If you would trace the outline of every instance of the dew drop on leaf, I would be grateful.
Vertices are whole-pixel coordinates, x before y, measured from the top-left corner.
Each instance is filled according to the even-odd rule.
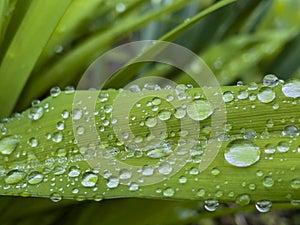
[[[258,161],[259,161],[260,157],[260,148],[251,141],[249,140],[238,139],[231,142],[226,147],[224,155],[227,162],[232,165],[238,167],[247,167],[252,165]]]
[[[260,89],[258,93],[258,98],[260,101],[260,102],[264,103],[268,103],[272,102],[275,99],[276,95],[274,90],[273,92],[273,89],[269,87],[264,87]]]
[[[296,98],[300,97],[300,80],[296,79],[292,79],[283,84],[282,89],[282,91],[286,97]]]
[[[258,211],[262,213],[264,213],[269,212],[272,206],[272,202],[267,200],[264,200],[256,202],[256,205],[255,206]]]
[[[84,187],[95,187],[97,183],[98,179],[98,176],[95,174],[91,172],[86,172],[83,176],[81,183]]]
[[[207,200],[205,201],[204,202],[204,207],[207,211],[212,212],[216,211],[219,205],[219,202],[216,200]]]
[[[5,178],[5,182],[8,184],[16,184],[20,182],[25,178],[26,174],[25,172],[18,170],[12,170],[8,172]]]
[[[17,137],[15,136],[9,136],[2,138],[0,141],[0,150],[1,154],[6,155],[10,155],[17,147],[19,143],[19,141]]]
[[[213,108],[211,104],[206,100],[196,100],[191,103],[187,105],[187,113],[192,120],[198,121],[206,119],[213,113]]]

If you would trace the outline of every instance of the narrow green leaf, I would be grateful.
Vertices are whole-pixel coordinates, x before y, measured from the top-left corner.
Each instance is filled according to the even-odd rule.
[[[59,0],[47,1],[37,0],[31,4],[15,36],[2,61],[0,69],[0,76],[1,80],[0,87],[0,96],[9,96],[9,98],[1,97],[0,100],[0,105],[4,106],[0,112],[0,118],[6,117],[11,114],[20,95],[25,85],[36,62],[48,40],[71,1],[67,0],[63,1]],[[45,21],[47,21],[47,25],[45,25]]]

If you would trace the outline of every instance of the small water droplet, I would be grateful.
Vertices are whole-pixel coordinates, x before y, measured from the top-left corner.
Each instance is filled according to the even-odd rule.
[[[279,80],[276,76],[272,74],[270,74],[266,75],[263,79],[263,85],[267,87],[274,87],[278,85],[279,81]]]
[[[122,169],[121,171],[120,169],[119,179],[126,180],[126,179],[130,179],[132,175],[132,172],[127,169]]]
[[[36,184],[37,184],[43,181],[44,177],[41,173],[35,171],[35,172],[30,173],[28,176],[28,183],[33,185]]]
[[[205,201],[204,202],[204,207],[207,211],[212,212],[216,211],[219,205],[219,202],[216,200],[207,200]]]
[[[211,174],[214,176],[216,176],[220,174],[220,170],[218,168],[214,168],[211,170]]]
[[[56,126],[57,129],[60,130],[64,130],[65,126],[65,123],[63,121],[59,121]]]
[[[111,176],[108,178],[107,187],[110,188],[116,188],[119,184],[119,179],[117,177]]]
[[[170,197],[174,196],[175,192],[176,191],[172,188],[169,187],[167,188],[163,191],[163,195],[166,197]]]
[[[190,118],[197,121],[203,120],[209,117],[213,113],[213,109],[210,103],[206,100],[196,100],[187,105],[187,112]]]
[[[275,91],[273,91],[273,89],[269,87],[264,87],[260,89],[258,93],[258,99],[263,103],[269,103],[273,101],[275,99],[276,95]]]
[[[0,150],[1,154],[6,155],[10,155],[17,147],[19,143],[19,141],[17,137],[15,136],[9,136],[2,138],[0,141]]]
[[[229,91],[227,91],[223,93],[223,98],[224,102],[230,102],[234,100],[234,96],[233,92]]]
[[[95,174],[91,172],[87,172],[85,173],[84,173],[81,183],[84,187],[95,187],[98,181],[98,176]]]
[[[230,164],[234,166],[241,167],[247,167],[252,165],[258,161],[259,161],[260,157],[260,148],[253,143],[252,141],[248,140],[237,139],[229,143],[225,150],[225,154],[224,154],[226,161]]]
[[[43,107],[39,106],[35,106],[35,107],[30,108],[28,114],[28,118],[32,120],[36,120],[35,121],[40,119],[44,114],[44,110]]]
[[[292,79],[288,81],[289,82],[284,83],[282,87],[282,91],[286,97],[296,98],[300,97],[300,80],[296,79]]]
[[[175,114],[174,113],[175,118],[180,119],[184,118],[186,115],[186,110],[180,107],[176,109]]]
[[[67,94],[71,94],[75,92],[75,88],[72,86],[67,86],[64,91],[66,95]]]
[[[299,130],[297,126],[293,125],[289,125],[285,126],[282,132],[282,133],[284,136],[295,137],[299,135]]]
[[[272,177],[267,176],[265,177],[264,177],[263,181],[263,185],[268,188],[273,187],[274,183],[274,181]]]
[[[172,112],[165,110],[163,110],[159,112],[158,117],[160,120],[164,121],[165,120],[169,120],[170,119],[172,114],[170,113]]]
[[[187,178],[184,176],[180,176],[182,177],[178,177],[180,178],[178,179],[180,184],[184,184],[187,183]]]
[[[68,176],[72,178],[77,177],[79,176],[81,172],[79,168],[76,166],[71,166],[69,169],[69,171]]]
[[[296,190],[299,190],[300,188],[300,180],[298,179],[293,179],[291,182],[291,187]]]
[[[279,142],[277,146],[277,150],[282,153],[287,152],[288,152],[290,148],[290,144],[286,141],[283,141]]]
[[[236,203],[240,205],[240,206],[244,206],[249,205],[249,204],[251,200],[250,196],[248,194],[244,194],[239,196],[236,198]]]
[[[60,194],[56,193],[52,193],[50,196],[50,200],[54,202],[58,202],[62,200],[62,196]]]
[[[32,147],[37,147],[39,143],[37,139],[34,137],[33,137],[28,140],[28,144]]]
[[[256,202],[256,206],[255,204],[257,210],[262,213],[264,213],[269,212],[272,206],[272,202],[267,200],[264,200]]]
[[[62,90],[58,87],[53,87],[52,89],[51,87],[50,94],[52,97],[56,97],[60,95],[61,91]]]
[[[145,121],[145,125],[150,128],[153,127],[155,127],[157,124],[157,119],[154,117],[147,117]]]
[[[204,189],[199,189],[197,192],[197,196],[203,198],[205,196],[206,192]]]
[[[59,132],[55,132],[52,136],[52,140],[57,143],[60,143],[63,139],[63,134]]]

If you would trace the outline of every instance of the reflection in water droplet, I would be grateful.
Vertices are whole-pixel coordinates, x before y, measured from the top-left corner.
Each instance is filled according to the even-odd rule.
[[[167,188],[163,191],[163,195],[166,197],[170,197],[174,196],[175,192],[176,191],[172,188],[169,187]]]
[[[28,118],[35,121],[40,119],[44,114],[44,111],[43,107],[39,106],[35,106],[35,107],[30,108],[28,114]]]
[[[60,194],[56,193],[52,193],[50,196],[50,200],[54,202],[58,202],[62,200],[62,196]]]
[[[154,117],[148,117],[147,119],[146,117],[145,124],[146,126],[150,128],[153,127],[155,127],[157,123],[157,119]]]
[[[32,173],[28,175],[28,183],[33,185],[36,184],[37,184],[43,181],[44,178],[42,174],[38,172],[32,172]]]
[[[234,95],[231,91],[227,91],[223,93],[223,98],[224,102],[230,102],[234,100]]]
[[[285,127],[284,128],[282,132],[283,135],[286,136],[294,137],[299,135],[299,130],[297,126],[293,125],[288,125]]]
[[[19,143],[19,141],[17,137],[15,136],[9,136],[2,138],[0,141],[0,153],[4,155],[10,155],[17,147]]]
[[[241,167],[247,167],[252,165],[258,161],[259,161],[260,157],[260,148],[253,143],[252,141],[239,139],[240,140],[235,140],[229,143],[225,150],[225,154],[224,154],[226,161],[230,164],[234,166]]]
[[[279,80],[276,76],[272,74],[269,74],[265,76],[263,80],[263,85],[269,87],[274,87],[278,85],[279,81]]]
[[[263,185],[268,188],[273,187],[274,183],[274,181],[272,177],[266,176],[263,180]]]

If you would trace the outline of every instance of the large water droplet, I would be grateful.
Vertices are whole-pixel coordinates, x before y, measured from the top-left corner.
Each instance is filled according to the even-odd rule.
[[[232,165],[239,167],[247,167],[252,165],[257,162],[260,158],[260,148],[253,143],[252,141],[239,139],[240,140],[235,140],[229,143],[225,150],[225,154],[224,155],[227,162]]]
[[[296,98],[300,97],[300,80],[296,79],[292,79],[285,83],[282,87],[282,91],[286,97]]]
[[[97,183],[98,179],[98,176],[95,174],[91,172],[86,172],[83,176],[81,183],[84,187],[95,187]]]
[[[5,181],[8,184],[15,184],[20,182],[25,178],[26,174],[25,172],[18,170],[13,170],[9,172],[8,172],[6,176]]]
[[[50,200],[54,202],[58,202],[62,200],[62,196],[60,194],[56,193],[52,193],[50,196]]]
[[[150,128],[156,126],[157,122],[157,119],[154,117],[147,117],[145,121],[145,125]]]
[[[268,87],[264,87],[260,89],[258,95],[258,99],[263,103],[269,103],[273,101],[275,99],[276,95],[274,91],[273,92],[272,88]]]
[[[284,128],[282,132],[283,135],[286,136],[294,137],[299,135],[299,130],[297,126],[293,125],[288,125],[285,127]]]
[[[230,102],[234,100],[234,95],[231,91],[227,91],[223,93],[223,98],[224,102]]]
[[[158,117],[160,120],[164,121],[165,120],[169,120],[170,119],[172,114],[170,113],[172,112],[165,110],[163,110],[159,112]]]
[[[19,139],[18,141],[17,137],[13,136],[9,136],[2,138],[0,141],[0,150],[1,154],[6,155],[10,155],[17,147],[19,143]]]
[[[206,119],[207,118],[213,113],[213,109],[210,103],[206,100],[196,100],[187,105],[187,112],[190,118],[197,121]]]

